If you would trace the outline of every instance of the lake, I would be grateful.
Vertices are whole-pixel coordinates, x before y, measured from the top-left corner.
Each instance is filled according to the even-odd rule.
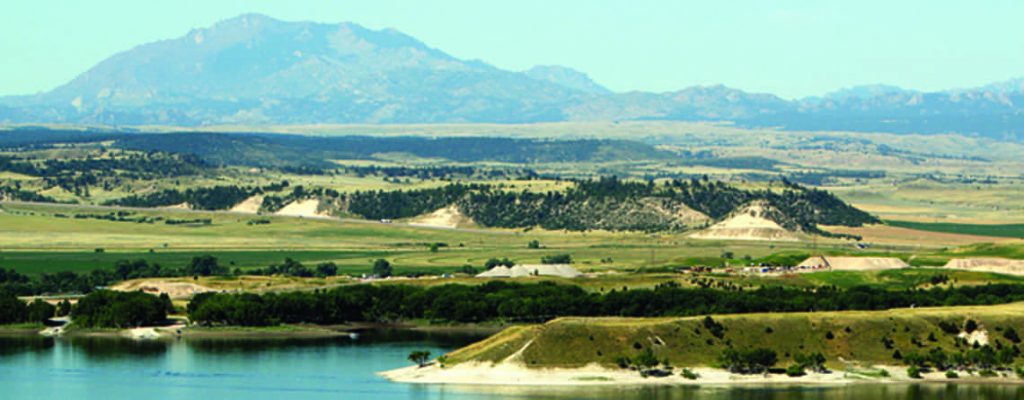
[[[410,351],[424,349],[440,354],[479,339],[475,335],[400,331],[373,331],[364,333],[358,338],[245,340],[233,339],[144,342],[105,338],[84,338],[0,337],[0,399],[16,400],[133,399],[373,399],[566,399],[589,398],[626,399],[751,399],[765,400],[788,399],[853,399],[874,400],[897,399],[1024,399],[1024,386],[963,384],[875,385],[868,384],[833,387],[753,387],[731,388],[663,387],[577,387],[551,388],[425,385],[391,383],[377,376],[375,372],[408,365],[405,359]]]

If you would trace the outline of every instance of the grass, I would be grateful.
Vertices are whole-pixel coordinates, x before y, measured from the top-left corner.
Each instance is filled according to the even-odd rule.
[[[688,239],[685,235],[668,233],[655,235],[625,232],[585,232],[435,229],[362,221],[325,220],[270,216],[266,217],[176,210],[134,210],[137,216],[176,218],[211,218],[211,225],[194,226],[121,222],[92,219],[59,218],[57,214],[108,213],[80,206],[4,204],[0,219],[0,265],[32,274],[65,270],[86,271],[97,268],[109,268],[120,259],[145,259],[166,266],[182,266],[194,255],[213,254],[233,268],[262,267],[289,257],[305,263],[336,262],[344,273],[368,273],[374,259],[385,258],[394,264],[398,273],[451,272],[468,265],[480,268],[487,259],[507,257],[518,262],[537,263],[545,255],[571,254],[578,269],[596,271],[668,267],[701,264],[721,265],[723,251],[733,252],[738,259],[747,256],[756,259],[778,253],[793,255],[807,252],[807,243],[714,242]],[[856,251],[841,242],[820,243],[819,248],[835,252]],[[247,225],[254,218],[268,218],[272,223],[264,225]],[[544,249],[527,249],[527,243],[538,239]],[[429,245],[436,242],[449,244],[435,252],[430,252]],[[740,260],[731,260],[736,264],[746,263]]]
[[[1014,238],[1024,238],[1024,224],[1004,224],[1000,225],[980,224],[946,223],[934,223],[907,221],[890,220],[885,221],[888,225],[924,231],[950,233],[985,236]]]
[[[892,358],[893,351],[899,350],[904,354],[914,351],[924,353],[936,347],[949,351],[956,350],[955,335],[943,332],[937,325],[942,321],[961,324],[968,318],[975,320],[989,332],[990,340],[1010,344],[997,332],[1007,328],[1024,329],[1024,304],[1016,303],[1010,305],[838,312],[747,314],[713,316],[714,320],[725,328],[722,338],[714,337],[703,325],[703,317],[675,318],[559,318],[544,324],[512,327],[483,341],[448,354],[449,364],[471,361],[500,361],[521,350],[522,360],[529,367],[578,367],[594,362],[614,368],[616,358],[634,356],[645,348],[651,348],[659,359],[665,358],[674,366],[715,366],[720,353],[729,346],[742,349],[764,347],[777,351],[780,366],[791,364],[794,355],[801,353],[822,352],[833,369],[841,370],[845,366],[839,359],[877,365],[895,365],[901,362]],[[891,339],[893,348],[887,348],[882,338]],[[926,340],[932,334],[937,341]]]

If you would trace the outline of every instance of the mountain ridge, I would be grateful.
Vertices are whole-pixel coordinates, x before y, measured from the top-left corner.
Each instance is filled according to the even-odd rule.
[[[379,123],[524,123],[566,121],[634,120],[729,121],[739,126],[807,130],[885,131],[899,133],[960,133],[1015,140],[1024,139],[1024,79],[1013,79],[976,88],[921,92],[884,85],[855,86],[818,97],[789,100],[767,93],[752,93],[720,85],[696,86],[665,92],[612,92],[582,72],[560,66],[538,66],[522,72],[503,70],[481,61],[459,59],[394,29],[372,30],[355,23],[286,22],[259,14],[245,14],[169,39],[143,44],[111,56],[67,83],[47,92],[34,95],[0,97],[0,123],[73,123],[119,125],[163,125],[196,126],[222,124]]]

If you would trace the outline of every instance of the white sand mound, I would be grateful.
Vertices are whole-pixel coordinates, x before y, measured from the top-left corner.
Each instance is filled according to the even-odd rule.
[[[275,213],[275,215],[305,217],[327,217],[329,216],[326,212],[319,211],[320,201],[316,199],[307,199],[293,202],[287,205]]]
[[[475,222],[470,218],[466,216],[454,205],[449,206],[430,213],[415,217],[409,222],[410,225],[421,226],[451,228],[459,228],[472,227],[476,226]]]
[[[976,344],[980,346],[984,346],[989,344],[989,339],[988,335],[987,330],[981,329],[977,329],[970,333],[964,332],[959,333],[958,337],[965,340],[969,344],[973,345]]]
[[[843,257],[821,256],[817,256],[806,259],[797,266],[812,269],[823,269],[857,271],[880,270],[908,268],[910,266],[899,258],[873,257]]]
[[[230,209],[231,212],[248,213],[254,214],[258,212],[262,204],[264,197],[263,195],[254,195],[241,202]]]
[[[1014,275],[1024,275],[1024,260],[1018,260],[999,258],[964,258],[960,259],[952,259],[943,267],[950,269],[961,269],[973,271],[989,272]]]
[[[187,299],[198,293],[209,292],[216,291],[213,289],[189,282],[170,282],[158,280],[133,280],[122,282],[112,287],[111,290],[124,291],[141,291],[152,294],[157,295],[165,293],[173,299]]]
[[[767,218],[770,208],[762,202],[754,202],[743,207],[724,220],[702,231],[692,234],[691,237],[701,239],[726,240],[756,240],[779,241],[799,241],[798,236],[784,228],[774,221]]]
[[[582,275],[579,271],[567,264],[538,264],[536,265],[516,265],[510,268],[503,266],[496,267],[477,275],[477,277],[510,278],[533,276],[555,276],[569,278],[574,278]]]

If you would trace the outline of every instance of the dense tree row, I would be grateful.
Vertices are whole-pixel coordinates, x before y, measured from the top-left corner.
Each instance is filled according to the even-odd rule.
[[[422,180],[437,179],[521,179],[535,179],[539,177],[538,173],[532,170],[523,168],[484,168],[472,166],[457,166],[453,165],[418,167],[396,166],[379,166],[375,165],[361,166],[345,166],[339,168],[343,172],[361,177],[366,176],[381,176],[387,178],[413,178]]]
[[[37,299],[31,303],[26,303],[17,298],[14,294],[0,290],[0,324],[25,323],[40,323],[56,315],[56,307],[42,300]]]
[[[196,256],[186,265],[179,267],[163,267],[159,264],[148,262],[144,260],[120,260],[116,262],[113,269],[97,269],[90,272],[81,274],[69,270],[55,273],[43,273],[36,277],[30,277],[10,269],[0,268],[0,291],[23,296],[45,294],[68,293],[90,293],[98,288],[123,280],[151,277],[168,277],[225,275],[229,273],[228,268],[220,264],[214,256]]]
[[[174,310],[170,298],[165,294],[159,297],[141,292],[121,292],[105,290],[101,290],[89,294],[80,299],[72,308],[71,315],[75,324],[84,327],[125,328],[159,324],[165,321],[169,310]]]
[[[219,210],[228,209],[241,202],[257,192],[257,189],[234,186],[215,186],[204,188],[190,188],[183,191],[175,189],[167,189],[143,195],[133,195],[110,201],[105,204],[132,207],[155,207],[175,205],[186,203],[193,209],[206,210]]]
[[[261,325],[302,322],[323,324],[362,321],[383,322],[422,318],[439,321],[476,322],[491,320],[518,321],[542,321],[561,316],[623,316],[640,317],[685,316],[725,313],[862,310],[879,310],[899,307],[997,304],[1024,300],[1024,285],[993,285],[922,290],[894,291],[863,287],[846,290],[830,288],[806,289],[766,288],[745,291],[702,288],[682,288],[677,285],[661,285],[657,288],[615,291],[602,294],[586,292],[577,286],[550,283],[522,284],[496,281],[476,286],[446,285],[427,288],[401,285],[353,285],[325,291],[270,294],[205,294],[194,299],[188,309],[191,320],[204,324]]]
[[[133,207],[155,207],[176,205],[186,203],[193,209],[204,210],[222,210],[229,209],[253,195],[263,193],[267,191],[277,191],[289,186],[287,180],[282,182],[260,187],[243,187],[226,185],[200,188],[190,188],[183,191],[176,189],[167,189],[143,195],[133,195],[110,201],[104,204]]]

